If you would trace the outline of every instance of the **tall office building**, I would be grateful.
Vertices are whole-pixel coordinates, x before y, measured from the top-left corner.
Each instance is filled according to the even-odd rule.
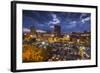
[[[61,35],[61,26],[59,25],[54,25],[54,32],[55,36],[60,37]]]

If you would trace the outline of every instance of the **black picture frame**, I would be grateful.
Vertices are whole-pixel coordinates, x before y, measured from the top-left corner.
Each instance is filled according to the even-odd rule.
[[[31,71],[36,71],[49,70],[53,70],[58,69],[56,70],[61,69],[67,69],[82,68],[97,67],[98,65],[98,53],[97,55],[98,51],[97,47],[98,45],[97,46],[98,42],[97,44],[98,37],[97,36],[98,30],[97,32],[98,28],[97,30],[98,26],[97,27],[98,18],[98,7],[97,6],[83,5],[78,5],[68,4],[64,4],[50,3],[37,2],[33,2],[19,1],[12,1],[11,4],[11,70],[12,72],[16,72]],[[16,59],[16,51],[17,53],[16,49],[17,45],[16,47],[16,32],[17,34],[16,29],[16,21],[17,23],[16,19],[17,15],[16,14],[16,10],[17,4],[26,4],[35,5],[33,4],[38,5],[44,5],[48,6],[46,5],[53,6],[62,6],[67,7],[65,6],[71,7],[75,7],[88,8],[92,8],[96,10],[96,18],[95,16],[96,22],[95,24],[96,28],[96,33],[95,31],[96,35],[95,33],[96,37],[96,44],[95,42],[96,46],[96,54],[95,61],[95,65],[90,65],[78,66],[64,67],[60,67],[46,68],[31,69],[22,69],[18,70],[16,69],[17,65],[16,62],[17,64]]]

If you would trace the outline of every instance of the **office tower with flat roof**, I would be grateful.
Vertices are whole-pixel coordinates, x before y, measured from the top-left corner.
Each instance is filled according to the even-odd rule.
[[[55,36],[60,37],[61,33],[61,26],[59,25],[54,25],[54,32]]]

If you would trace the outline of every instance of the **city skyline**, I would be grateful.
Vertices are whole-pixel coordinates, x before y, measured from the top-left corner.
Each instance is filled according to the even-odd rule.
[[[65,33],[72,32],[80,32],[89,31],[90,33],[91,21],[91,14],[89,13],[82,13],[68,12],[61,12],[47,11],[37,11],[23,10],[23,29],[29,29],[29,28],[34,26],[37,30],[47,31],[48,32],[52,32],[54,29],[54,25],[59,25],[61,28],[61,32],[67,32]]]
[[[77,60],[86,60],[91,59],[91,34],[90,27],[91,15],[89,13],[85,13],[65,12],[57,12],[39,11],[31,11],[23,10],[23,49],[22,53],[23,63],[34,62],[41,62],[45,61],[49,62],[54,61],[60,61]],[[71,32],[76,32],[74,33],[69,33]]]

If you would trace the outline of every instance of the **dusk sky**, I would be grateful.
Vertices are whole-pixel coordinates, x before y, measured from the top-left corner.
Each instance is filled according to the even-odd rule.
[[[77,32],[90,31],[91,25],[91,14],[89,13],[82,13],[68,12],[55,12],[51,11],[53,12],[43,11],[35,11],[23,10],[23,29],[25,28],[29,29],[32,25],[33,26],[38,30],[48,31],[52,31],[54,29],[54,25],[60,25],[61,27],[61,32]]]

